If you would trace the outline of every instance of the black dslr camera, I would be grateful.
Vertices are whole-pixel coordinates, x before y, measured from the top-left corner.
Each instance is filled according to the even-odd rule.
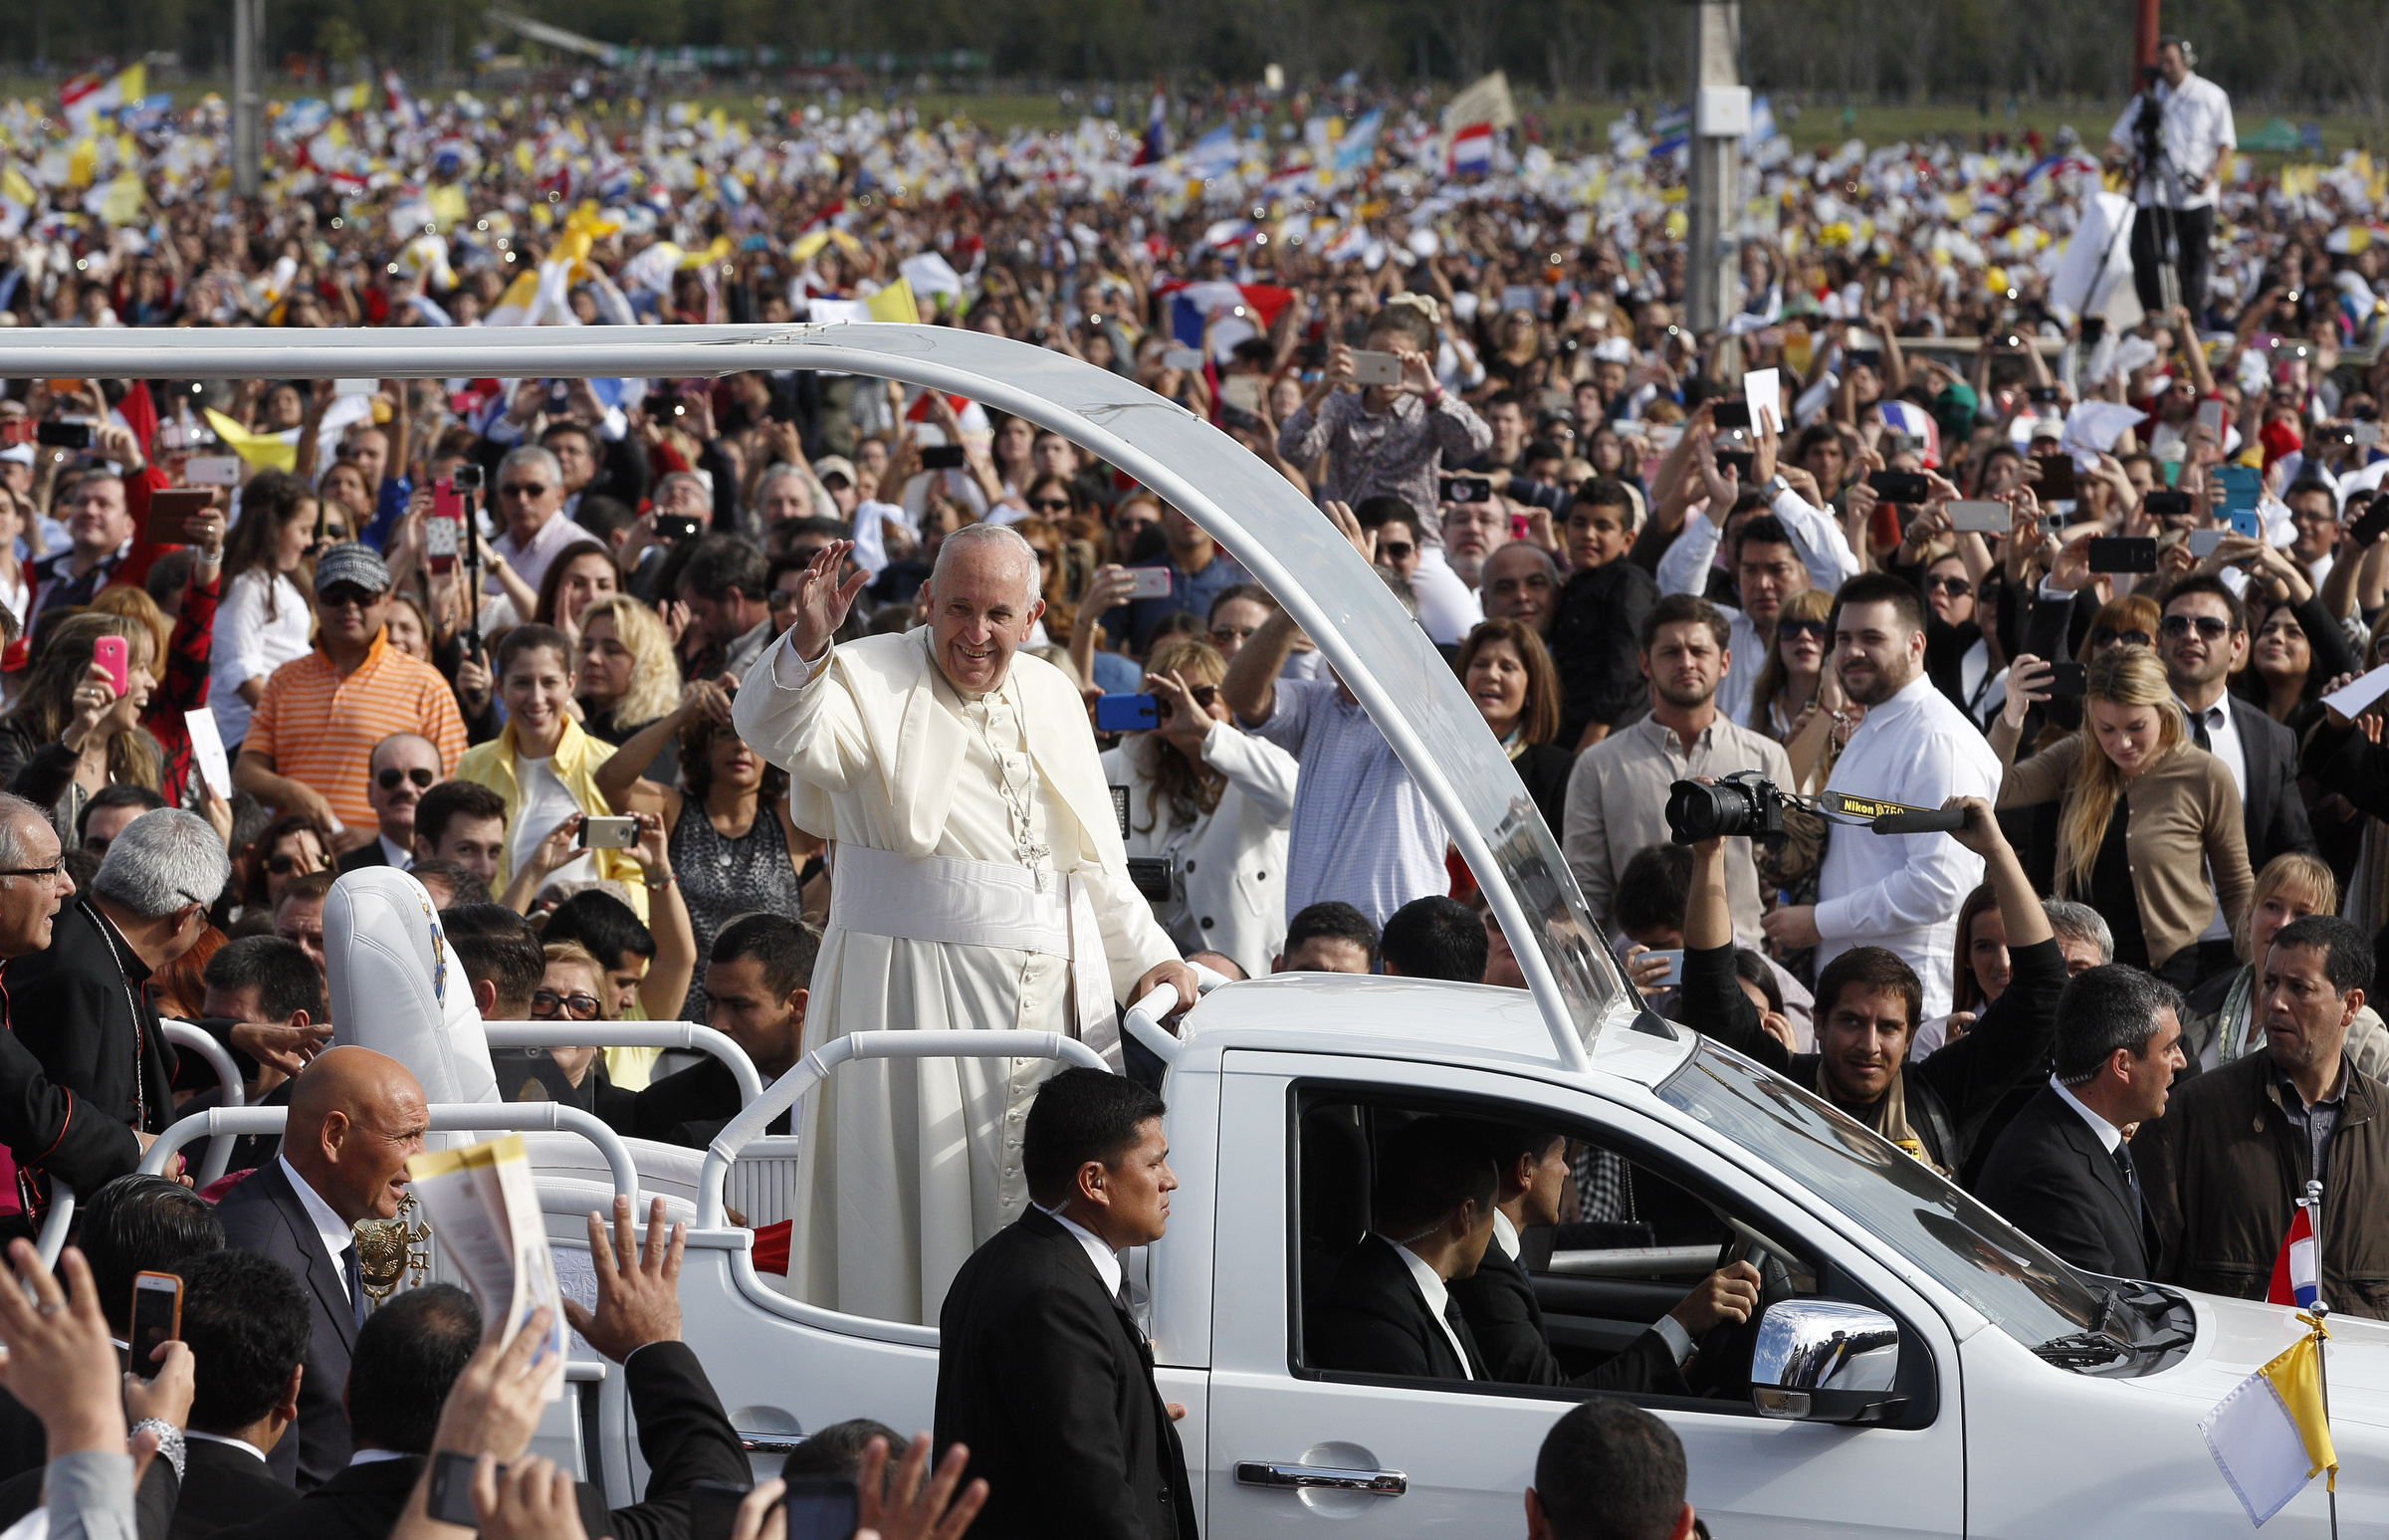
[[[1788,799],[1758,770],[1745,770],[1717,778],[1712,784],[1688,779],[1673,782],[1664,812],[1674,844],[1689,845],[1720,836],[1745,836],[1766,841],[1785,835],[1784,812]]]

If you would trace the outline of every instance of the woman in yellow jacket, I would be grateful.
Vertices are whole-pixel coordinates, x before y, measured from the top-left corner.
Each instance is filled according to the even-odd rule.
[[[568,846],[561,842],[543,859],[541,846],[579,817],[612,817],[612,808],[595,780],[595,771],[616,750],[583,731],[569,713],[576,681],[570,644],[558,630],[543,624],[522,624],[509,629],[499,643],[495,659],[499,690],[509,723],[497,739],[472,748],[460,759],[455,777],[489,786],[506,801],[507,833],[495,882],[511,906],[527,912],[539,888],[555,881],[619,879],[643,923],[649,916],[649,893],[640,863],[629,848],[589,848],[550,868],[547,861]],[[532,880],[517,885],[517,873]]]

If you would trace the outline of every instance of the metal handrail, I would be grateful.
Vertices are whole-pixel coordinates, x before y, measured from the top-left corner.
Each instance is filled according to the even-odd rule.
[[[179,1050],[188,1049],[197,1053],[214,1068],[220,1083],[222,1100],[219,1105],[228,1110],[245,1107],[245,1083],[229,1051],[210,1034],[194,1024],[177,1019],[161,1018],[163,1037]],[[213,1139],[196,1178],[202,1188],[223,1177],[235,1143],[229,1135]]]
[[[433,1132],[556,1131],[580,1134],[596,1146],[608,1164],[616,1193],[630,1198],[635,1211],[639,1199],[637,1170],[625,1140],[591,1113],[551,1102],[438,1104],[430,1107],[428,1129]],[[229,1110],[211,1110],[171,1124],[144,1155],[139,1170],[156,1175],[180,1148],[198,1138],[225,1135],[282,1135],[287,1122],[288,1108],[253,1107]]]
[[[738,1085],[742,1108],[762,1094],[763,1082],[748,1053],[727,1034],[703,1024],[681,1021],[662,1022],[538,1020],[534,1021],[486,1021],[482,1023],[485,1038],[492,1047],[654,1047],[705,1051],[725,1063]]]
[[[862,1059],[964,1057],[1062,1058],[1077,1066],[1110,1071],[1102,1056],[1079,1040],[1054,1031],[966,1030],[888,1030],[857,1032],[836,1039],[807,1054],[723,1128],[708,1148],[700,1179],[697,1227],[720,1228],[727,1222],[724,1195],[729,1170],[741,1149],[821,1083],[837,1064]]]
[[[55,1270],[66,1241],[76,1208],[77,1198],[74,1189],[63,1181],[53,1178],[51,1182],[52,1204],[37,1240],[37,1250],[45,1270]]]

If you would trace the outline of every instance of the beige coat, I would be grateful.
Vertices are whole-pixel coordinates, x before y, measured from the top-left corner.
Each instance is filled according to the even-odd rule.
[[[2199,939],[2220,903],[2226,923],[2236,931],[2253,897],[2253,878],[2247,854],[2244,818],[2235,781],[2221,761],[2186,741],[2126,786],[2123,799],[2127,810],[2126,849],[2149,962],[2157,967]],[[2007,770],[1997,804],[2003,809],[2061,800],[2073,781],[2082,746],[2079,736],[2069,737]],[[2066,897],[2087,901],[2087,893],[2072,890],[2067,875],[2073,856],[2062,839],[2057,861],[2059,890]]]

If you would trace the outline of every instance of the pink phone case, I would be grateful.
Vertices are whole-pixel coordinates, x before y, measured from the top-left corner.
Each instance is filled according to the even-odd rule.
[[[127,640],[119,636],[106,636],[95,639],[94,663],[108,673],[115,693],[120,698],[128,692]]]

